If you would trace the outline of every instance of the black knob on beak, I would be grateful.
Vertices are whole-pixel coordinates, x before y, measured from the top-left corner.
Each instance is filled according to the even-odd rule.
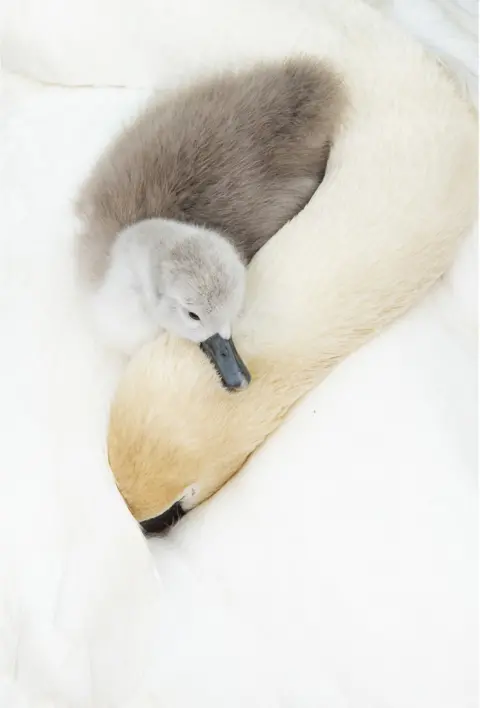
[[[165,531],[173,527],[186,513],[181,506],[180,502],[177,501],[168,509],[157,516],[139,523],[146,534],[157,534]]]

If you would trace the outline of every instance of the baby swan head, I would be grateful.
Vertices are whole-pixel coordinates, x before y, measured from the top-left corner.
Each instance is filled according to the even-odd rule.
[[[234,246],[219,234],[201,227],[163,221],[158,227],[158,239],[168,245],[166,254],[154,255],[152,262],[152,283],[158,295],[155,315],[159,326],[184,338],[200,343],[217,334],[226,339],[230,338],[233,323],[239,314],[244,301],[245,287],[245,267]]]
[[[244,300],[246,269],[234,246],[220,234],[202,227],[158,218],[141,221],[122,230],[115,241],[104,281],[95,296],[96,317],[100,330],[111,346],[131,357],[140,346],[154,339],[164,330],[189,340],[200,343],[217,334],[226,340],[230,338],[232,325],[240,311]]]

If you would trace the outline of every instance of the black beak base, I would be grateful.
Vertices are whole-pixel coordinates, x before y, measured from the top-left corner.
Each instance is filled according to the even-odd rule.
[[[216,334],[211,337],[200,344],[202,350],[214,366],[222,381],[223,386],[228,390],[234,391],[239,390],[246,389],[251,381],[251,375],[237,351],[232,339],[225,339],[218,334]]]
[[[140,524],[144,532],[149,535],[162,533],[173,527],[186,513],[181,506],[180,502],[176,502],[168,509],[158,516],[142,521]]]

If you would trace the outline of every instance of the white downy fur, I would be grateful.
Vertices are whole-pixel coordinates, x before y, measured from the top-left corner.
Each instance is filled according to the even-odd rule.
[[[194,342],[202,342],[217,332],[227,339],[243,305],[245,288],[245,268],[234,248],[217,233],[200,227],[163,219],[151,219],[139,222],[121,232],[112,249],[112,254],[106,274],[99,287],[89,294],[89,303],[99,339],[126,356],[131,356],[143,346],[166,331]],[[191,319],[190,312],[200,319]]]
[[[4,87],[2,195],[6,197],[2,257],[2,409],[3,441],[0,554],[0,703],[11,708],[230,706],[364,708],[379,705],[419,708],[472,708],[476,703],[475,621],[476,597],[473,490],[470,465],[472,365],[461,336],[452,337],[435,298],[352,358],[299,406],[297,413],[263,449],[244,474],[168,539],[151,543],[160,578],[155,578],[146,546],[113,487],[103,454],[105,417],[112,384],[111,362],[92,346],[78,322],[78,305],[70,285],[69,202],[84,174],[121,119],[136,110],[142,95],[122,92],[44,90],[14,82]],[[155,78],[174,82],[201,62],[222,63],[230,52],[267,53],[276,42],[299,46],[310,32],[329,32],[336,19],[349,36],[352,61],[375,43],[386,56],[372,71],[386,74],[411,51],[395,33],[356,3],[311,1],[312,14],[301,14],[307,3],[174,3],[154,21],[149,13],[159,6],[135,3],[136,24],[131,3],[15,3],[4,29],[3,62],[54,82],[147,85]],[[421,69],[411,77],[414,85],[423,81]]]

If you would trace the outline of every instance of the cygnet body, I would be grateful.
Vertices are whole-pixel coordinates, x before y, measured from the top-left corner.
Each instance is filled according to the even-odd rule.
[[[247,71],[224,73],[156,100],[117,139],[101,158],[79,197],[78,212],[84,223],[78,246],[82,278],[89,285],[95,319],[103,338],[113,347],[130,356],[143,344],[166,330],[198,343],[217,335],[227,340],[244,301],[245,266],[266,241],[307,203],[324,176],[330,147],[341,113],[343,95],[338,77],[318,61],[301,58],[257,65]]]

